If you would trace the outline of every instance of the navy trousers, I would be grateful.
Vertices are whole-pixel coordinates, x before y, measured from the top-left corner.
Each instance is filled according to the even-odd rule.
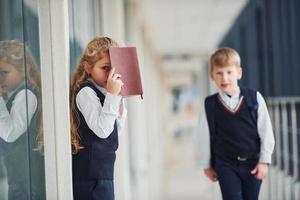
[[[236,158],[232,158],[216,156],[215,161],[215,171],[216,171],[223,199],[224,200],[258,200],[259,192],[262,181],[255,178],[255,176],[250,173],[255,167],[258,162],[258,159],[237,160]]]
[[[73,181],[73,194],[74,200],[114,200],[114,187],[113,180],[96,180],[94,181]]]

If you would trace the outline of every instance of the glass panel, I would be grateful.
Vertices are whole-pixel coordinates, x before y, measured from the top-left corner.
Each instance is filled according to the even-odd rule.
[[[0,1],[0,14],[1,12],[0,24],[3,25],[0,32],[0,199],[6,200],[45,199],[45,184],[43,146],[42,111],[39,58],[39,48],[38,25],[37,9],[36,0],[17,0],[13,1],[7,0]]]
[[[70,58],[71,70],[70,68],[71,75],[74,70],[82,53],[83,49],[88,42],[95,36],[96,32],[95,27],[100,25],[95,23],[100,21],[100,19],[95,19],[95,7],[99,7],[101,2],[93,0],[80,1],[72,0],[68,0],[69,4],[69,18],[70,24],[69,22],[70,36]],[[79,15],[76,13],[82,13]],[[88,31],[81,31],[86,30]]]

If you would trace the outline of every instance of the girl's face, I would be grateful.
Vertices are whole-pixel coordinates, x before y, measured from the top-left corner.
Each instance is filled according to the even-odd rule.
[[[1,87],[3,92],[8,93],[16,89],[19,85],[23,79],[24,77],[14,66],[4,62],[0,61],[0,87]]]
[[[225,67],[214,67],[212,73],[211,71],[211,76],[212,80],[216,83],[217,87],[222,91],[230,95],[235,95],[235,94],[238,90],[238,80],[240,80],[242,76],[242,70],[240,67],[232,66],[227,66]]]
[[[90,66],[86,67],[87,72],[88,72],[93,80],[100,86],[104,88],[106,88],[107,81],[109,73],[111,69],[111,64],[109,55],[106,53],[104,53],[102,59],[101,59],[94,64],[94,66]]]

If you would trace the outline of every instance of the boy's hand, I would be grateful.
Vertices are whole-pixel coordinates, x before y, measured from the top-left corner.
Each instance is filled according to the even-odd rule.
[[[108,92],[114,95],[118,95],[120,92],[123,85],[123,83],[121,79],[121,75],[119,74],[115,74],[114,71],[115,73],[115,68],[111,68],[113,69],[110,71],[108,76],[106,88]]]
[[[251,172],[251,174],[253,174],[257,179],[261,180],[265,178],[266,178],[266,177],[268,173],[268,164],[264,163],[258,163],[255,167]]]
[[[205,176],[206,175],[211,181],[216,182],[217,180],[217,176],[215,171],[211,168],[208,168],[204,169]]]

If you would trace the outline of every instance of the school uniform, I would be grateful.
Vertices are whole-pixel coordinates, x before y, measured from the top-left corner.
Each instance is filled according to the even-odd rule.
[[[73,181],[73,190],[74,200],[114,200],[114,186],[113,182],[114,176],[114,165],[116,157],[116,151],[118,147],[118,129],[122,127],[127,113],[126,109],[123,109],[123,114],[119,117],[119,105],[122,100],[120,96],[115,96],[110,94],[103,88],[98,85],[91,79],[82,84],[76,96],[76,108],[80,122],[79,125],[78,130],[83,148],[76,154],[72,155]]]
[[[45,199],[45,185],[44,162],[43,156],[38,151],[34,151],[36,144],[36,133],[38,117],[40,117],[40,113],[37,112],[37,99],[34,93],[22,83],[17,89],[8,94],[8,99],[4,100],[1,96],[0,101],[0,125],[1,129],[0,133],[1,147],[3,159],[6,170],[8,186],[8,199],[11,200],[17,199],[21,200],[25,200],[29,199],[34,200]]]
[[[241,89],[240,93],[232,97],[223,92],[217,94],[209,97],[205,100],[215,103],[212,111],[206,107],[206,114],[202,122],[203,128],[201,134],[208,145],[204,145],[201,147],[205,155],[202,155],[202,164],[204,168],[212,167],[216,171],[222,194],[224,200],[253,200],[258,199],[261,181],[257,179],[250,173],[255,167],[258,162],[271,164],[271,156],[274,146],[274,138],[271,124],[265,101],[259,92],[255,92],[258,106],[255,111],[255,119],[253,116],[253,112],[247,104],[250,98],[242,93],[248,89]],[[209,123],[214,120],[213,125]]]

